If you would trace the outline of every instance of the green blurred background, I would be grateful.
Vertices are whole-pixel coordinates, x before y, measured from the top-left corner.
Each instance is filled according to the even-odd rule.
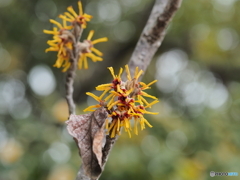
[[[199,180],[212,179],[209,175],[209,171],[224,172],[240,172],[240,56],[240,46],[239,42],[240,28],[240,0],[183,0],[182,6],[176,15],[161,46],[150,65],[143,79],[146,84],[157,78],[158,81],[148,93],[157,96],[161,101],[150,110],[158,111],[159,115],[147,116],[148,121],[155,127],[144,129],[139,136],[135,135],[130,139],[126,133],[122,134],[112,151],[101,179],[106,180]],[[66,131],[64,122],[67,118],[67,108],[64,96],[64,80],[65,74],[59,69],[51,67],[56,61],[56,52],[44,53],[47,46],[46,41],[52,37],[43,33],[42,29],[52,29],[49,19],[54,19],[70,5],[77,7],[77,0],[0,0],[0,149],[0,180],[70,180],[74,179],[80,164],[77,148],[73,140]],[[153,0],[82,0],[84,11],[94,16],[83,35],[84,39],[92,28],[96,31],[93,39],[108,36],[109,42],[97,44],[97,48],[104,52],[104,61],[95,63],[89,61],[90,70],[80,70],[76,79],[74,98],[77,103],[78,114],[83,114],[82,110],[88,106],[96,103],[84,93],[88,91],[93,92],[95,86],[111,81],[111,76],[106,67],[113,66],[117,71],[127,63],[148,17],[154,2]],[[222,180],[239,179],[239,177],[213,177]]]

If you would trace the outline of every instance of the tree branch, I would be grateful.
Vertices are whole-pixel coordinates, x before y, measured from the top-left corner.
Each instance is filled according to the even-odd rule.
[[[71,52],[71,65],[67,72],[65,85],[66,91],[66,98],[68,105],[69,111],[69,115],[74,114],[75,114],[75,111],[76,107],[73,98],[73,94],[74,90],[73,86],[75,77],[75,72],[77,68],[77,64],[79,57],[79,49],[77,45],[81,36],[82,32],[83,31],[81,27],[77,25],[75,25],[73,31],[73,35],[72,33],[71,39],[73,43],[73,49]]]
[[[66,78],[65,86],[66,90],[66,98],[68,105],[69,111],[69,115],[74,114],[75,114],[75,108],[76,108],[73,98],[73,93],[74,91],[73,86],[75,75],[76,67],[76,63],[74,62],[76,62],[75,58],[74,58],[73,62],[67,73]]]
[[[150,63],[154,55],[161,44],[165,36],[167,27],[176,11],[180,7],[182,0],[156,0],[150,16],[144,29],[141,35],[133,53],[128,64],[130,71],[131,74],[134,74],[135,68],[138,67],[144,71],[144,73]],[[124,80],[126,80],[126,75],[124,72],[123,79]],[[141,77],[138,79],[141,80]]]

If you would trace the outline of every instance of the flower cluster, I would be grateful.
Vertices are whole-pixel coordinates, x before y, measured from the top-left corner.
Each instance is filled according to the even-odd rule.
[[[113,67],[108,67],[113,77],[113,81],[108,84],[103,84],[96,87],[96,90],[103,92],[99,97],[89,92],[85,93],[93,98],[100,103],[95,105],[87,107],[84,111],[94,111],[94,108],[97,108],[103,106],[107,108],[109,115],[113,120],[109,123],[107,118],[106,122],[106,128],[111,137],[115,137],[116,135],[120,135],[120,131],[123,126],[125,130],[131,138],[132,126],[131,128],[130,120],[134,119],[134,125],[133,130],[136,135],[138,134],[138,124],[141,130],[145,129],[145,124],[150,127],[152,127],[148,121],[144,118],[143,114],[158,114],[145,110],[158,102],[159,102],[157,98],[146,93],[144,90],[149,89],[151,85],[155,83],[158,80],[155,80],[147,84],[137,81],[143,72],[141,69],[140,72],[137,66],[134,77],[131,77],[129,69],[127,65],[125,67],[127,75],[127,81],[122,81],[121,76],[124,68],[120,68],[119,74],[115,75]],[[144,98],[146,97],[153,99],[150,103]]]
[[[82,32],[82,29],[85,29],[87,27],[87,23],[91,20],[92,16],[85,13],[83,13],[81,1],[78,2],[79,13],[77,14],[74,10],[72,6],[68,7],[66,12],[58,17],[62,19],[62,24],[50,18],[50,22],[57,26],[52,28],[54,30],[43,30],[44,33],[53,35],[53,39],[46,42],[50,47],[46,49],[46,52],[50,51],[54,51],[58,52],[57,55],[57,60],[54,66],[58,68],[63,67],[63,72],[68,70],[72,63],[73,59],[77,59],[78,69],[82,69],[83,66],[86,70],[88,67],[87,58],[91,58],[93,62],[104,60],[102,58],[103,54],[93,46],[100,42],[105,42],[108,40],[106,37],[94,40],[91,40],[95,31],[91,30],[87,38],[87,39],[82,42],[78,42],[79,37]]]

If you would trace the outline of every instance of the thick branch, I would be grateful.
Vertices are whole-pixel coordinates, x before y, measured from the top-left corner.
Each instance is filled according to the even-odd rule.
[[[173,16],[178,8],[180,7],[182,0],[156,0],[156,1],[150,16],[144,29],[136,46],[134,51],[128,64],[131,74],[134,74],[135,68],[138,67],[141,69],[145,72],[145,71],[150,63],[154,55],[161,44],[165,36],[167,27]],[[126,80],[125,73],[123,79]],[[141,79],[140,77],[139,80]]]

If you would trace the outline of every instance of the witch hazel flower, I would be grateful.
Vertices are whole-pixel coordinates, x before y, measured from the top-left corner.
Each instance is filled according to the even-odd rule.
[[[73,7],[71,6],[67,8],[68,11],[58,17],[62,19],[62,23],[56,21],[52,19],[49,21],[57,27],[53,27],[53,30],[43,30],[44,33],[53,35],[52,40],[48,40],[47,43],[50,47],[45,50],[45,52],[53,51],[57,52],[57,58],[56,63],[52,66],[59,68],[63,68],[63,72],[67,71],[71,67],[73,60],[77,61],[78,69],[82,69],[84,66],[84,69],[88,69],[88,65],[87,58],[91,58],[93,62],[102,61],[103,53],[94,47],[95,44],[108,41],[106,37],[93,40],[92,39],[95,31],[91,30],[86,40],[82,40],[84,41],[80,43],[79,39],[81,35],[83,30],[87,27],[87,23],[91,20],[92,16],[85,13],[83,13],[82,5],[80,1],[78,3],[79,12],[74,11]],[[76,58],[72,57],[75,56]]]
[[[80,41],[78,45],[79,46],[81,54],[80,53],[80,57],[78,61],[78,68],[81,69],[84,65],[84,69],[88,69],[88,65],[87,58],[93,59],[91,60],[94,62],[101,61],[103,60],[102,55],[103,57],[103,53],[94,47],[94,45],[101,42],[105,42],[109,40],[107,39],[109,38],[105,37],[93,40],[91,40],[94,34],[94,30],[91,30],[86,40],[85,40],[81,43]]]
[[[63,18],[62,19],[69,22],[73,25],[77,24],[81,26],[84,30],[87,26],[87,22],[89,22],[93,17],[91,15],[84,13],[83,12],[82,4],[79,0],[78,3],[78,5],[79,13],[78,13],[74,10],[72,6],[70,6],[67,8],[68,12],[65,12],[64,15],[59,15],[59,18]]]
[[[147,84],[143,83],[138,80],[141,75],[142,75],[143,71],[136,68],[135,73],[133,77],[131,77],[129,69],[126,64],[125,68],[127,75],[127,81],[122,81],[121,76],[124,68],[120,68],[118,75],[115,75],[114,69],[111,67],[108,68],[112,74],[113,78],[112,82],[107,84],[103,84],[96,87],[96,90],[104,92],[100,96],[96,96],[95,94],[89,92],[85,93],[90,96],[100,103],[90,106],[83,111],[93,111],[97,108],[102,106],[106,108],[112,121],[106,120],[106,128],[111,138],[115,137],[116,135],[120,135],[122,127],[131,137],[132,130],[137,136],[139,125],[141,130],[145,129],[146,125],[152,127],[148,120],[144,118],[144,114],[159,114],[145,110],[158,102],[159,102],[157,98],[145,92],[145,90],[150,89],[150,86],[158,81],[155,80]],[[129,121],[134,120],[133,127]],[[146,98],[152,99],[152,101],[146,100]]]

